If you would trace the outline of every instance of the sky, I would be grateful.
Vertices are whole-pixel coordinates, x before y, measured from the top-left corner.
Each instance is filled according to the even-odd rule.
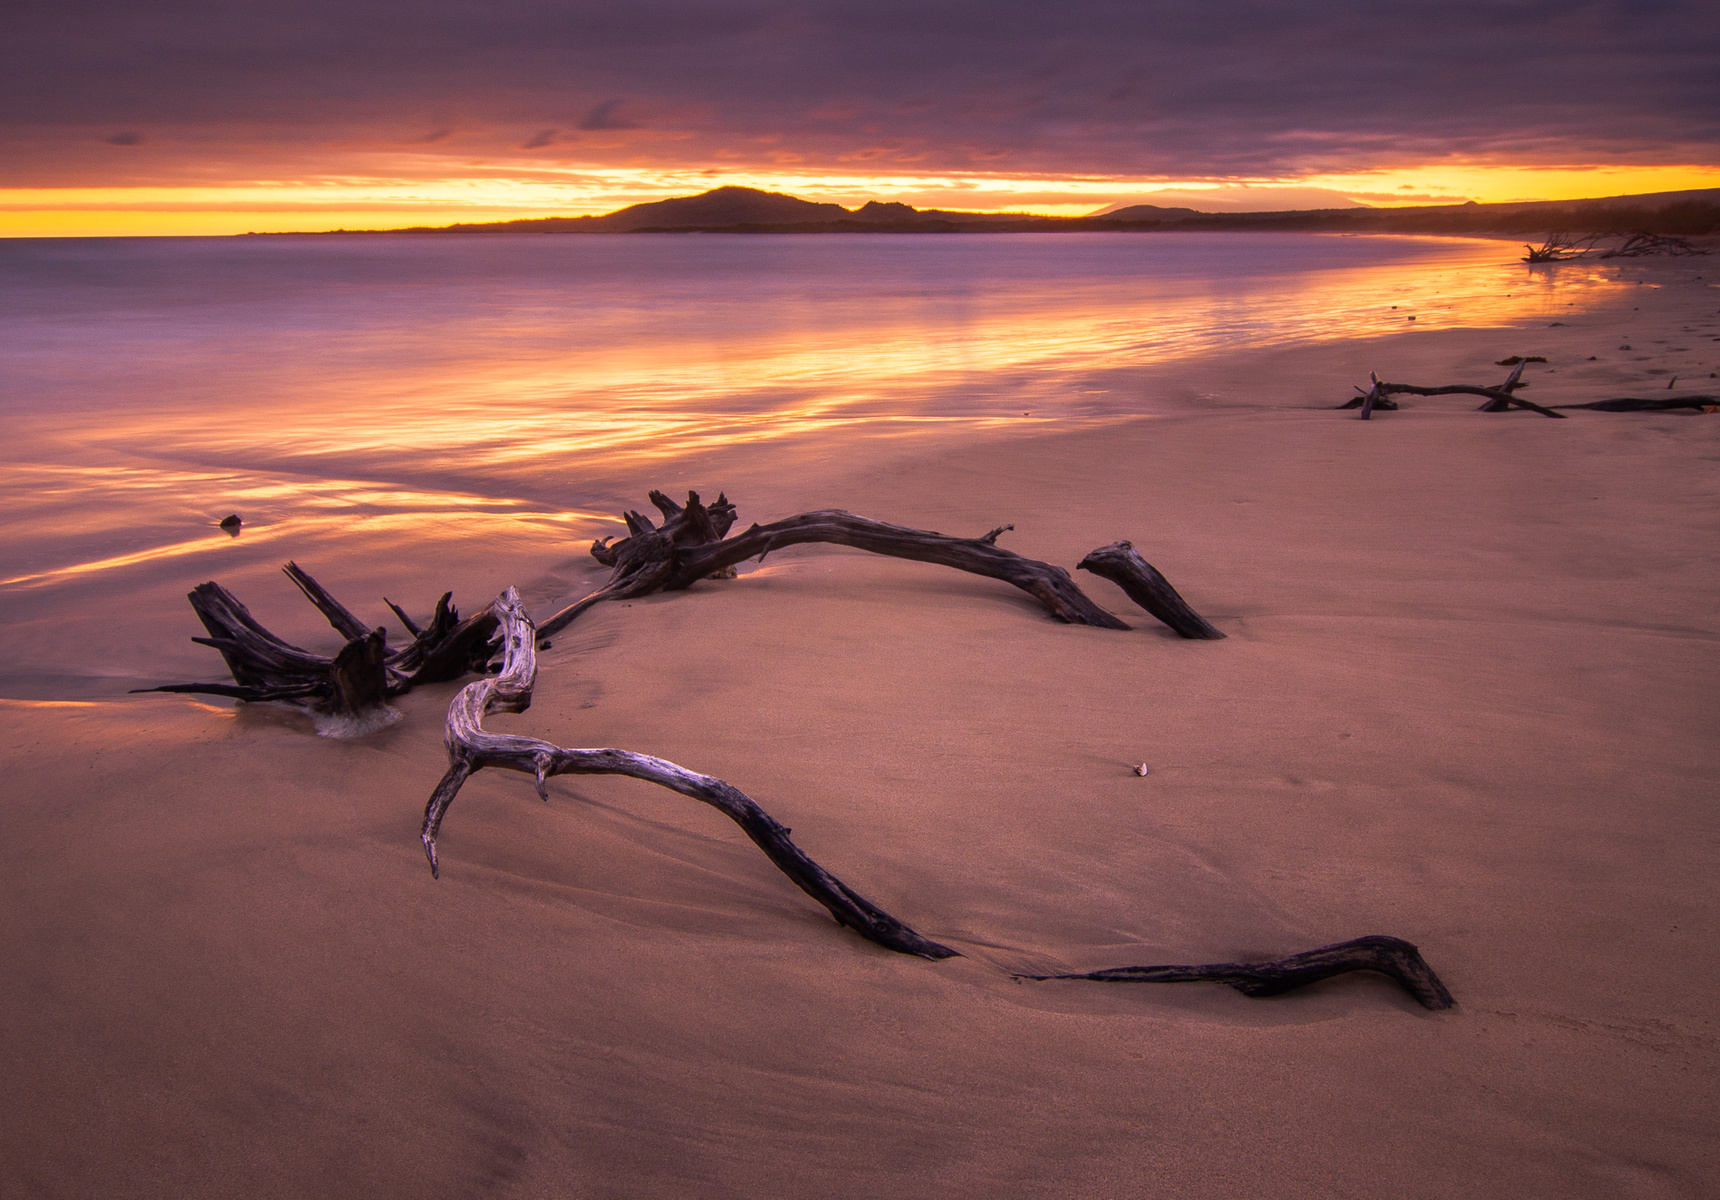
[[[148,0],[9,0],[0,38],[0,237],[390,227],[590,213],[736,183],[854,206],[874,197],[927,207],[1075,214],[1142,201],[1223,210],[1572,198],[1720,186],[1720,5],[1689,0],[1329,0],[867,0],[600,0]]]

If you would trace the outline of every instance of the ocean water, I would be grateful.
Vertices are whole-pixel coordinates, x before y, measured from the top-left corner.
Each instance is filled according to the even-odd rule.
[[[425,609],[446,586],[476,604],[510,581],[545,601],[583,590],[594,568],[583,547],[656,482],[652,464],[751,447],[759,456],[963,432],[1020,434],[1025,414],[1044,428],[1158,412],[1163,401],[1128,382],[1139,367],[1265,347],[1398,332],[1521,323],[1599,300],[1620,284],[1605,269],[1526,269],[1510,242],[1291,234],[926,236],[335,237],[0,241],[0,503],[0,698],[59,699],[106,695],[169,679],[221,677],[214,654],[183,640],[197,630],[183,593],[206,578],[227,582],[277,631],[328,651],[336,640],[274,572],[288,557],[301,561],[353,605],[385,587],[409,609]],[[216,526],[231,511],[246,522],[234,538]]]

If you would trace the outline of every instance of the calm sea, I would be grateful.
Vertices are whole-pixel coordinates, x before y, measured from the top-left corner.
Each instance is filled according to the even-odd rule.
[[[1413,313],[1418,329],[1516,324],[1591,301],[1616,285],[1600,270],[1529,271],[1508,242],[1289,234],[1129,235],[960,236],[323,237],[0,241],[0,406],[6,523],[0,539],[0,696],[43,699],[112,694],[143,682],[220,676],[212,654],[182,640],[196,629],[183,592],[209,577],[228,583],[266,620],[324,643],[275,569],[291,556],[358,603],[387,586],[411,610],[450,586],[475,603],[522,575],[545,598],[578,585],[591,568],[581,545],[656,482],[649,465],[720,448],[837,447],[959,429],[1020,431],[1024,413],[1048,427],[1161,410],[1151,393],[1117,382],[1141,366],[1266,346],[1399,332]],[[237,539],[215,527],[231,511],[246,521]]]

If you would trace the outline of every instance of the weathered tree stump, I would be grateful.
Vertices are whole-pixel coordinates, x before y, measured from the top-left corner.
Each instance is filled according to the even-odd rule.
[[[495,622],[488,610],[462,623],[448,593],[443,595],[427,628],[420,629],[396,606],[389,604],[414,636],[407,646],[389,653],[383,628],[369,629],[296,563],[289,562],[282,570],[348,642],[332,659],[289,644],[258,623],[241,601],[218,583],[208,582],[195,587],[187,597],[210,636],[192,640],[219,650],[234,680],[233,684],[207,683],[172,684],[137,690],[217,695],[257,702],[282,702],[326,715],[357,716],[382,708],[386,701],[424,683],[446,681],[482,668],[491,656]]]

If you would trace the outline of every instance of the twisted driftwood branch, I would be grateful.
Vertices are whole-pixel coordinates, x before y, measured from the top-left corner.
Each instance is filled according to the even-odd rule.
[[[482,727],[483,716],[492,711],[523,712],[529,707],[536,673],[535,644],[537,635],[516,591],[511,587],[488,609],[499,625],[504,645],[501,673],[466,686],[450,704],[445,735],[451,765],[427,804],[421,837],[433,876],[440,876],[435,840],[446,812],[467,777],[488,766],[533,774],[540,796],[547,801],[546,777],[562,774],[617,774],[645,780],[709,804],[730,817],[790,880],[825,907],[839,923],[887,949],[931,959],[954,957],[958,952],[923,937],[849,888],[799,849],[789,838],[790,832],[734,786],[655,757],[614,749],[567,749],[534,738],[487,733]]]
[[[1454,394],[1470,394],[1486,397],[1488,401],[1477,410],[1485,412],[1503,412],[1516,407],[1536,412],[1548,417],[1563,418],[1564,414],[1523,399],[1513,393],[1525,385],[1520,379],[1528,360],[1519,360],[1505,383],[1496,387],[1463,384],[1432,387],[1384,382],[1371,373],[1372,389],[1338,406],[1340,410],[1361,408],[1360,419],[1367,420],[1375,408],[1394,409],[1398,406],[1386,398],[1392,395],[1407,394],[1423,396]]]
[[[1024,557],[996,545],[997,538],[1014,527],[1003,525],[978,538],[962,538],[885,523],[840,510],[818,510],[764,525],[755,524],[735,537],[726,536],[734,521],[735,508],[722,494],[708,509],[693,492],[683,507],[654,490],[649,497],[667,519],[660,530],[637,511],[624,514],[631,534],[622,540],[599,539],[590,550],[598,561],[613,568],[609,581],[601,588],[546,619],[537,629],[540,639],[559,631],[595,603],[687,588],[701,579],[732,575],[738,564],[788,546],[812,543],[841,545],[886,556],[938,564],[1007,582],[1033,596],[1051,616],[1067,623],[1126,630],[1128,625],[1093,602],[1063,568]],[[1185,637],[1207,639],[1224,636],[1193,612],[1157,572],[1136,555],[1135,564],[1115,568],[1136,581],[1123,587],[1134,600]],[[1088,561],[1104,565],[1114,545],[1088,555]],[[1097,570],[1121,583],[1119,575]]]
[[[1016,976],[1021,979],[1038,980],[1069,979],[1129,983],[1222,982],[1251,997],[1271,996],[1339,974],[1369,969],[1390,976],[1426,1008],[1439,1011],[1453,1006],[1454,999],[1411,942],[1384,935],[1371,935],[1316,949],[1273,962],[1126,967],[1076,974]]]

